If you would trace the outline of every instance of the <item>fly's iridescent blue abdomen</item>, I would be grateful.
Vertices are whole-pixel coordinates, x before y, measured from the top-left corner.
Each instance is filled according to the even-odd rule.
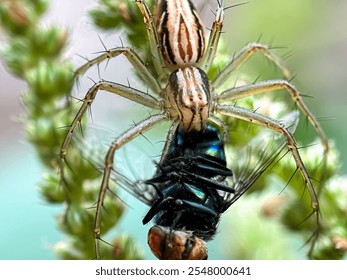
[[[183,156],[194,156],[213,157],[215,161],[219,161],[222,165],[226,166],[225,158],[224,145],[221,139],[220,133],[216,127],[209,123],[205,130],[198,132],[194,131],[190,133],[188,133],[180,126],[177,130],[174,138],[169,148],[168,152],[163,161],[163,164],[173,158]]]
[[[233,193],[234,189],[228,186],[225,179],[229,176],[232,176],[232,171],[226,167],[224,147],[219,131],[210,123],[204,130],[199,132],[186,132],[182,127],[178,127],[166,155],[162,160],[154,177],[144,182],[153,186],[157,191],[157,198],[147,214],[143,219],[143,223],[147,223],[154,218],[154,223],[159,226],[168,228],[173,231],[189,231],[195,236],[204,240],[209,240],[215,232],[218,224],[225,193]]]

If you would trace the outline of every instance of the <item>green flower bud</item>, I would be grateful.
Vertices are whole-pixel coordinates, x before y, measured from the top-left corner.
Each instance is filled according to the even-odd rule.
[[[38,67],[33,69],[26,74],[26,78],[30,87],[31,91],[35,93],[38,97],[42,101],[48,102],[59,97],[65,96],[71,89],[72,85],[73,78],[73,73],[71,65],[63,63],[55,62],[51,62],[41,61],[38,66]]]
[[[47,173],[43,175],[43,180],[40,181],[39,186],[39,187],[41,191],[41,195],[43,195],[44,199],[50,203],[63,203],[65,200],[65,194],[64,187],[62,184],[60,176],[58,173],[53,171],[54,172]]]

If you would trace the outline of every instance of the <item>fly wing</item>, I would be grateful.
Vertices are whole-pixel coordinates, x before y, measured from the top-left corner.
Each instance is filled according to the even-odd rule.
[[[153,186],[146,184],[141,180],[136,180],[132,181],[126,176],[114,171],[113,170],[111,177],[111,178],[117,185],[125,190],[133,196],[149,206],[153,205],[153,204],[157,198],[157,193],[155,189]]]
[[[148,184],[146,184],[144,180],[133,179],[129,179],[131,178],[131,176],[125,175],[121,172],[118,172],[114,170],[112,171],[111,180],[117,185],[115,186],[120,187],[137,199],[146,204],[150,206],[155,202],[158,197],[157,191],[156,190],[152,185]],[[149,164],[148,159],[146,164]]]
[[[116,152],[115,157],[114,169],[112,171],[110,181],[108,188],[109,193],[115,194],[114,188],[120,187],[130,194],[144,203],[151,206],[157,198],[157,191],[150,185],[145,184],[142,179],[145,179],[154,173],[155,167],[153,158],[143,149],[139,149],[139,144],[135,141],[136,143],[128,146]],[[79,152],[83,157],[88,159],[89,163],[97,170],[100,172],[101,177],[104,171],[105,156],[109,147],[110,139],[105,140],[105,138],[110,138],[110,132],[99,132],[84,138],[77,135]],[[136,157],[136,163],[132,160]]]
[[[233,172],[233,176],[229,182],[229,186],[235,190],[235,193],[224,193],[223,200],[220,211],[224,212],[251,187],[255,184],[255,183],[264,173],[266,171],[280,159],[280,155],[286,153],[286,141],[283,135],[266,128],[261,127],[255,136],[247,142],[247,144],[240,148],[240,147],[229,146],[226,152],[227,156],[228,166]],[[289,131],[293,133],[298,125],[299,115],[297,111],[294,111],[284,116],[281,122],[286,126]]]

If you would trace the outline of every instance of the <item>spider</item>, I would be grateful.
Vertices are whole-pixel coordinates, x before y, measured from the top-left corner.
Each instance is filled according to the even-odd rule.
[[[226,142],[227,138],[228,127],[219,116],[227,116],[261,126],[276,132],[284,137],[288,150],[292,156],[307,186],[311,200],[312,209],[316,222],[318,233],[319,225],[319,203],[311,180],[302,160],[292,131],[282,122],[263,114],[230,104],[240,99],[269,92],[276,93],[284,89],[315,129],[321,140],[325,149],[324,161],[328,150],[328,142],[323,130],[303,101],[299,92],[290,81],[290,72],[279,57],[268,46],[258,43],[250,43],[233,56],[229,63],[221,70],[213,80],[209,80],[207,74],[215,57],[223,25],[224,12],[225,8],[222,0],[217,0],[218,5],[208,42],[205,45],[204,25],[190,0],[158,0],[155,11],[153,16],[144,0],[134,0],[143,16],[149,42],[154,72],[150,70],[142,59],[131,47],[117,47],[109,50],[78,68],[75,73],[76,78],[84,74],[88,69],[105,61],[123,54],[132,65],[139,76],[149,88],[151,93],[144,92],[124,85],[108,81],[101,81],[96,83],[89,89],[84,98],[81,106],[70,126],[60,151],[61,164],[60,169],[61,175],[64,179],[64,167],[66,154],[74,131],[87,110],[91,106],[99,91],[107,91],[131,100],[158,112],[139,122],[116,138],[111,144],[105,156],[102,182],[100,188],[95,214],[94,231],[96,258],[100,260],[101,220],[101,212],[114,164],[116,151],[143,133],[164,122],[173,122],[172,126],[167,137],[168,144],[173,140],[176,126],[181,125],[186,132],[203,131],[209,120],[223,129]],[[285,79],[261,81],[250,84],[234,87],[221,91],[222,87],[226,84],[231,73],[243,65],[254,53],[259,53],[275,64],[282,72]],[[162,158],[169,152],[164,148]]]

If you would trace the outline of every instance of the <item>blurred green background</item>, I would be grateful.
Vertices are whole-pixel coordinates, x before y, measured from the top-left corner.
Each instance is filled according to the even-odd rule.
[[[231,54],[239,50],[248,43],[256,40],[261,36],[261,43],[287,47],[276,52],[282,55],[295,51],[286,61],[296,77],[294,83],[301,91],[314,97],[305,100],[312,112],[319,118],[325,118],[321,123],[330,139],[334,139],[341,154],[341,159],[345,163],[347,152],[345,141],[347,133],[344,123],[346,119],[347,69],[347,1],[332,0],[328,1],[320,0],[253,0],[244,5],[226,11],[223,37]],[[51,246],[63,238],[61,233],[57,231],[55,224],[55,216],[62,211],[58,207],[52,207],[41,200],[37,186],[43,171],[30,144],[26,142],[20,118],[26,113],[19,96],[26,90],[26,85],[6,72],[5,64],[0,64],[0,127],[1,131],[0,170],[0,204],[2,214],[0,218],[0,259],[55,259]],[[54,0],[43,24],[52,24],[67,28],[70,34],[70,43],[65,56],[77,66],[85,62],[79,55],[89,57],[103,48],[98,38],[98,33],[108,48],[121,45],[122,31],[115,33],[104,33],[94,28],[86,12],[95,5],[95,1],[83,0],[74,1],[62,0]],[[148,113],[146,109],[110,95],[100,94],[93,106],[93,126],[97,128],[105,128],[108,132],[112,130],[115,136]],[[125,194],[123,198],[131,207],[122,219],[121,230],[135,234],[139,240],[146,240],[147,228],[140,224],[147,207]],[[134,87],[138,84],[126,60],[122,58],[117,58],[109,64],[101,78],[127,84],[127,78]],[[304,250],[300,250],[301,242],[294,239],[292,249],[279,254],[282,243],[286,237],[272,235],[268,237],[273,249],[266,258],[304,258]],[[235,227],[232,219],[240,219],[243,215],[255,213],[256,199],[251,197],[248,201],[239,200],[240,207],[235,208],[229,216],[222,219],[222,228]],[[247,66],[251,73],[261,74],[261,78],[277,78],[275,69],[262,58],[257,56]],[[223,254],[223,241],[228,239],[228,231],[220,228],[220,234],[209,244],[210,256],[214,258],[226,258],[231,256]],[[211,10],[215,10],[215,1],[210,0],[206,6],[199,4],[198,7],[204,6],[203,20],[208,28],[211,24],[213,17]],[[247,220],[234,228],[234,234],[254,233]],[[264,230],[256,233],[264,235],[277,230],[276,226],[270,222],[263,225]],[[84,78],[78,91],[83,94],[92,84],[91,80]],[[154,131],[158,136],[149,137],[153,143],[164,139],[161,129]],[[143,246],[147,258],[153,258],[147,246]],[[98,72],[85,75],[98,81]],[[124,72],[123,76],[116,76],[115,73],[121,66]],[[341,174],[347,172],[347,165],[341,167]],[[226,1],[226,6],[239,3],[235,1]],[[0,47],[5,40],[0,31]],[[113,123],[120,115],[123,123]]]

